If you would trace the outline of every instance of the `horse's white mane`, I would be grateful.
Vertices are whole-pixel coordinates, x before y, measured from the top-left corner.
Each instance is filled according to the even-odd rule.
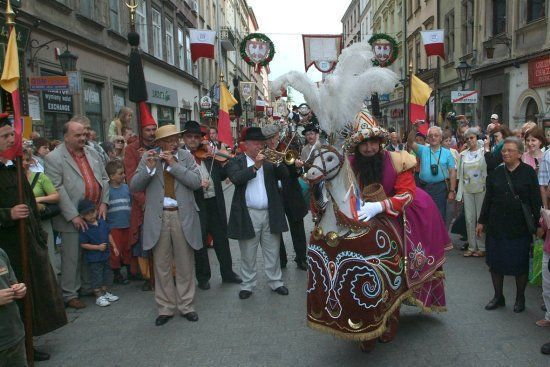
[[[372,66],[373,53],[370,46],[366,41],[352,45],[344,49],[339,57],[338,63],[333,73],[327,75],[324,82],[319,84],[319,87],[309,79],[306,73],[294,71],[288,72],[272,82],[272,91],[276,97],[281,94],[281,89],[290,86],[302,93],[310,107],[316,115],[320,123],[320,127],[329,134],[338,134],[348,124],[353,120],[355,115],[359,112],[366,97],[374,93],[390,93],[398,82],[398,76],[392,71],[386,68]]]

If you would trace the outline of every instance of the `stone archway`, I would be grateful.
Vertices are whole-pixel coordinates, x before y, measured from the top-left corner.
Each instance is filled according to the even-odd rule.
[[[514,119],[519,126],[524,123],[528,120],[532,120],[539,123],[537,115],[541,112],[542,101],[539,95],[535,90],[531,89],[527,89],[521,94],[516,103],[514,114]]]
[[[526,121],[530,121],[537,122],[537,117],[539,113],[539,108],[536,102],[533,98],[527,98],[526,101],[525,119]]]

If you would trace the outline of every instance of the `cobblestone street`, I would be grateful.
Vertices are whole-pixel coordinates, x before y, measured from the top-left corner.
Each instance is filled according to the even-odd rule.
[[[70,311],[70,324],[59,330],[40,338],[36,344],[52,354],[52,359],[38,366],[198,366],[411,366],[549,366],[550,360],[539,352],[541,344],[550,341],[550,330],[537,327],[534,322],[542,317],[540,288],[529,286],[526,293],[526,311],[516,315],[512,310],[515,294],[515,282],[510,276],[505,279],[506,307],[489,312],[483,309],[492,296],[490,276],[482,259],[463,258],[461,252],[455,249],[449,253],[446,267],[448,312],[440,314],[422,314],[416,307],[402,306],[400,329],[394,343],[379,344],[371,354],[363,354],[356,343],[345,341],[311,330],[306,326],[305,297],[306,273],[297,269],[293,261],[289,261],[288,267],[282,274],[291,294],[285,298],[274,293],[268,288],[263,272],[259,272],[258,288],[249,300],[238,299],[239,286],[222,284],[213,249],[209,253],[213,271],[212,288],[207,291],[197,289],[196,306],[200,319],[198,323],[191,323],[181,317],[176,317],[162,327],[155,327],[156,309],[152,292],[141,292],[139,281],[117,287],[114,292],[122,298],[110,307],[102,308],[95,306],[92,298],[83,298],[89,307],[81,311]],[[239,268],[239,251],[236,242],[232,240],[231,245],[236,270]],[[294,258],[288,232],[285,236],[289,260]]]

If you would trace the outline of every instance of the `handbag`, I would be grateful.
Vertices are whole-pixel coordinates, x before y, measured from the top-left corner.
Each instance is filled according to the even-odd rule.
[[[50,219],[60,214],[61,214],[61,210],[58,204],[46,203],[40,203],[41,206],[42,204],[42,209],[39,210],[40,218],[41,220],[45,220]],[[31,189],[34,189],[40,176],[41,172],[37,172],[34,177],[31,183]]]
[[[523,214],[528,230],[530,234],[534,234],[537,229],[533,215],[528,205],[521,201],[519,197],[515,192],[508,173],[504,166],[504,171],[508,185],[514,198],[520,202]]]

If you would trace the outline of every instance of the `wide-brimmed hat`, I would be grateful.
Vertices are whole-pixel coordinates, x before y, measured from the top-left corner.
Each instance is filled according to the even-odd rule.
[[[155,141],[156,141],[176,135],[180,135],[183,133],[178,130],[176,126],[172,124],[168,124],[161,127],[156,130],[155,135]]]
[[[271,124],[261,128],[261,130],[262,134],[267,138],[265,139],[269,139],[276,135],[276,134],[280,132],[280,128],[279,125],[275,124]]]
[[[364,141],[375,138],[385,141],[389,135],[386,129],[382,128],[367,108],[363,108],[356,116],[352,124],[351,135],[346,140],[345,146],[348,151],[352,152],[358,144]]]
[[[304,135],[305,136],[307,132],[312,131],[319,133],[320,131],[317,125],[312,123],[305,126],[303,132],[302,130],[302,135]]]
[[[251,140],[262,141],[266,140],[266,138],[262,133],[262,129],[258,127],[249,127],[244,134],[243,139],[243,141],[247,141]]]
[[[185,121],[184,127],[182,133],[184,134],[188,133],[189,134],[199,134],[203,136],[207,135],[206,134],[205,132],[201,130],[201,127],[199,123],[195,121],[191,120],[186,122]]]

